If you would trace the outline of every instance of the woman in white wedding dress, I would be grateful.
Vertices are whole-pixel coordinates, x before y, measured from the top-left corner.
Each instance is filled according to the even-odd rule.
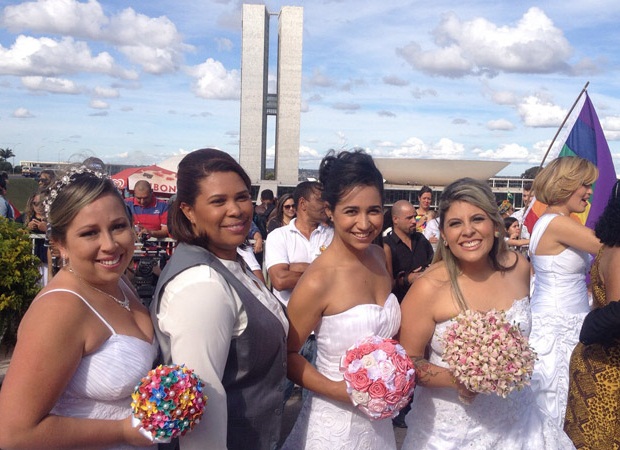
[[[515,450],[566,449],[574,448],[570,440],[558,426],[536,406],[530,387],[513,392],[506,398],[489,394],[477,394],[466,389],[454,376],[442,359],[444,332],[458,314],[468,309],[480,311],[504,310],[509,321],[516,323],[526,336],[530,331],[531,319],[528,302],[529,286],[529,264],[521,255],[508,249],[503,237],[505,229],[491,190],[486,183],[468,178],[456,181],[444,189],[439,202],[441,240],[434,262],[424,275],[415,282],[402,303],[401,343],[414,361],[418,375],[412,410],[406,420],[408,429],[402,449],[459,449],[463,448]],[[430,355],[426,355],[428,344]]]
[[[368,449],[387,450],[396,448],[392,422],[388,419],[372,421],[353,406],[346,391],[346,386],[339,368],[341,356],[359,339],[372,334],[390,338],[399,330],[400,310],[396,299],[391,293],[391,277],[386,268],[385,256],[381,247],[371,243],[382,231],[383,215],[383,178],[369,155],[360,151],[328,154],[321,163],[320,174],[327,214],[334,226],[334,237],[330,245],[308,268],[293,291],[288,307],[290,326],[288,341],[288,378],[312,392],[302,406],[295,425],[284,445],[284,449]],[[297,353],[313,329],[318,343],[316,369]]]
[[[582,213],[586,210],[592,191],[591,186],[598,177],[598,170],[593,164],[583,158],[573,157],[560,157],[551,162],[536,177],[533,187],[537,199],[548,205],[544,213],[535,224],[530,237],[530,255],[535,275],[531,304],[533,321],[530,341],[538,355],[532,380],[532,386],[538,405],[550,415],[559,426],[563,426],[568,396],[569,380],[569,365],[572,352],[579,341],[579,334],[584,319],[590,309],[585,276],[590,266],[590,254],[596,254],[602,245],[593,231],[569,217],[573,213]]]

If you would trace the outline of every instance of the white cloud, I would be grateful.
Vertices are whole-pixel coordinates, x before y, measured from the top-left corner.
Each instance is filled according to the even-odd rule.
[[[32,91],[43,91],[52,93],[71,94],[79,94],[84,90],[70,80],[51,77],[29,76],[27,77],[22,77],[21,80],[22,84],[28,89]]]
[[[396,117],[396,114],[390,111],[384,110],[380,110],[377,114],[381,117]]]
[[[453,13],[446,14],[441,22],[433,32],[436,50],[423,50],[419,43],[414,42],[397,49],[397,53],[416,69],[429,74],[456,78],[468,75],[483,75],[494,76],[499,72],[516,73],[564,73],[570,70],[568,60],[572,53],[572,48],[560,29],[557,28],[541,9],[532,6],[514,26],[498,26],[481,17],[468,21],[462,21]]]
[[[153,18],[136,12],[131,8],[127,8],[107,18],[97,0],[88,0],[87,4],[73,0],[39,0],[6,7],[0,22],[11,31],[31,30],[38,33],[55,34],[104,42],[117,46],[119,51],[125,55],[132,63],[140,65],[145,72],[157,74],[176,71],[182,62],[183,53],[194,48],[184,43],[174,24],[165,16]]]
[[[230,39],[226,38],[217,38],[215,39],[218,51],[224,51],[228,52],[232,50],[234,46],[232,41]]]
[[[98,97],[107,98],[117,98],[121,95],[120,94],[118,90],[119,89],[98,86],[93,90],[93,94]]]
[[[309,86],[320,87],[334,87],[337,83],[336,81],[324,74],[322,72],[319,68],[315,68],[311,77],[306,80]]]
[[[109,108],[109,104],[107,102],[97,99],[92,99],[89,106],[94,109],[107,109]]]
[[[403,158],[441,159],[458,159],[464,156],[465,150],[463,144],[458,143],[446,138],[442,138],[435,143],[426,144],[422,139],[415,137],[411,137],[385,154],[383,151],[379,152],[385,156]]]
[[[528,96],[523,99],[517,107],[517,110],[524,124],[531,127],[558,127],[562,122],[566,114],[566,110],[538,96]]]
[[[350,112],[354,112],[360,109],[361,107],[359,104],[351,102],[337,102],[332,105],[333,109],[346,111]]]
[[[18,108],[13,112],[12,117],[17,118],[30,118],[34,117],[30,112],[28,109],[21,107],[19,108]]]
[[[64,74],[83,72],[101,73],[116,77],[131,79],[138,77],[134,72],[125,70],[115,64],[111,55],[105,51],[93,57],[86,43],[74,41],[72,37],[65,37],[58,41],[48,38],[35,38],[21,35],[16,40],[12,47],[8,50],[0,45],[0,74],[24,76],[38,75],[52,77]]]
[[[437,91],[433,89],[422,89],[415,87],[417,88],[412,89],[411,92],[412,96],[416,99],[421,99],[424,97],[437,97]]]
[[[2,25],[12,32],[18,32],[26,29],[41,33],[67,34],[77,36],[93,38],[99,34],[101,27],[108,22],[99,3],[95,0],[88,0],[85,4],[74,0],[37,0],[6,7],[0,21]]]
[[[478,149],[474,149],[473,153],[478,155],[481,159],[492,160],[505,160],[526,161],[530,156],[528,149],[518,144],[512,143],[514,144],[508,144],[500,145],[499,148],[486,150]]]
[[[518,97],[515,93],[507,91],[494,91],[491,97],[493,101],[497,104],[502,105],[516,105],[519,101]]]
[[[188,69],[189,74],[196,79],[193,88],[194,93],[200,97],[209,99],[232,100],[237,100],[240,96],[240,74],[238,70],[227,71],[221,62],[209,58],[202,64]]]
[[[488,121],[486,125],[488,130],[496,131],[494,130],[506,131],[513,130],[516,126],[509,121],[505,119],[497,119],[499,120],[494,120]]]
[[[398,86],[405,86],[409,85],[409,81],[394,75],[390,75],[392,76],[384,76],[382,80],[385,84],[389,85]]]
[[[604,131],[605,136],[607,140],[615,141],[620,140],[620,116],[609,116],[601,119],[601,125]]]

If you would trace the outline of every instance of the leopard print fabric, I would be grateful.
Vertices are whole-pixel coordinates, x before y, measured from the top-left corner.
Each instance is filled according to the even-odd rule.
[[[564,429],[578,449],[597,450],[620,450],[620,340],[605,345],[597,344],[586,346],[579,343],[573,352],[570,363],[570,387]],[[602,307],[608,303],[598,268],[603,249],[601,248],[592,267],[591,274],[594,307]]]

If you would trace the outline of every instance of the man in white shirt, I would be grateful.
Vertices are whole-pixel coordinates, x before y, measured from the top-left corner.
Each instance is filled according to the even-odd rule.
[[[530,239],[530,232],[524,224],[525,214],[533,197],[532,186],[532,182],[527,182],[523,184],[522,197],[523,207],[512,214],[511,217],[516,218],[519,223],[521,231],[520,239]]]
[[[319,183],[307,181],[299,184],[293,194],[297,215],[288,225],[277,228],[268,235],[265,246],[265,264],[273,289],[274,295],[286,305],[290,298],[292,291],[303,273],[312,261],[321,254],[330,243],[333,237],[333,229],[325,224],[327,217],[325,211],[325,203],[321,198],[321,188]]]
[[[307,181],[299,184],[295,189],[293,197],[297,215],[289,224],[278,228],[269,233],[265,245],[265,264],[272,286],[274,295],[286,306],[293,290],[303,273],[314,259],[318,258],[331,242],[333,237],[333,228],[325,225],[327,218],[325,210],[326,203],[321,199],[322,190],[320,183]],[[308,338],[299,353],[314,366],[317,353],[315,336],[313,332]],[[294,387],[294,383],[290,381],[285,391],[285,403],[290,396]],[[305,389],[301,395],[304,400],[308,394]]]

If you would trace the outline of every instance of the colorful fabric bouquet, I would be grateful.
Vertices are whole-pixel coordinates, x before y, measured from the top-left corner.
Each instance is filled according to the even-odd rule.
[[[396,416],[401,409],[406,406],[412,396],[415,385],[415,369],[404,349],[397,341],[377,336],[370,336],[359,341],[347,351],[341,360],[340,370],[344,375],[348,393],[354,405],[372,419],[382,419]]]
[[[151,438],[160,442],[183,435],[194,427],[200,421],[208,398],[203,393],[203,383],[193,370],[187,368],[183,365],[160,365],[148,373],[135,388],[131,405],[134,418],[138,420],[142,429],[149,433]]]
[[[529,345],[528,340],[521,332],[518,326],[508,323],[504,312],[493,310],[486,313],[468,310],[456,317],[454,322],[445,332],[443,336],[444,350],[442,358],[448,365],[456,379],[471,391],[479,393],[493,393],[505,398],[514,389],[519,390],[529,384],[536,358],[536,354]]]

